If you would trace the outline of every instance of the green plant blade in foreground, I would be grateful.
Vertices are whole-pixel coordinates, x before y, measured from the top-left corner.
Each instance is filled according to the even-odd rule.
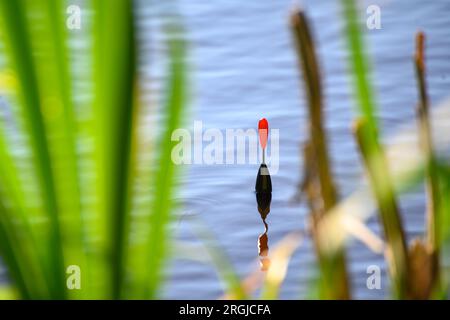
[[[94,110],[96,126],[96,154],[98,181],[97,189],[98,195],[98,214],[96,222],[99,240],[96,249],[100,255],[99,268],[95,270],[97,276],[103,278],[104,297],[120,298],[124,273],[123,266],[123,256],[125,244],[124,225],[128,211],[129,181],[129,168],[134,107],[133,94],[135,78],[135,62],[133,13],[132,0],[125,1],[95,1],[94,6],[95,13],[94,22],[94,58],[95,68],[94,75],[95,97]]]
[[[175,180],[176,167],[171,158],[172,150],[176,142],[171,140],[172,132],[181,125],[184,106],[186,98],[186,67],[184,59],[185,55],[185,43],[178,39],[171,39],[169,43],[170,60],[169,65],[169,77],[166,91],[168,95],[166,98],[165,113],[165,122],[160,140],[157,147],[159,152],[158,157],[156,171],[154,175],[154,192],[153,203],[151,207],[150,224],[150,231],[147,246],[147,252],[148,298],[156,298],[158,290],[161,283],[163,266],[168,239],[167,228],[170,218],[170,213],[173,207],[172,198]]]
[[[176,171],[171,159],[172,144],[171,133],[180,126],[185,102],[185,47],[183,41],[173,40],[169,41],[170,64],[166,104],[163,109],[162,135],[157,146],[150,151],[159,158],[151,177],[152,193],[139,194],[144,198],[149,217],[141,227],[147,230],[145,244],[136,248],[129,241],[133,234],[129,224],[136,196],[133,187],[137,153],[142,152],[132,144],[139,140],[136,124],[138,117],[138,95],[136,75],[134,1],[96,1],[88,5],[93,14],[92,27],[87,18],[84,40],[93,41],[92,50],[83,59],[92,65],[92,79],[87,80],[92,90],[92,104],[82,109],[91,113],[81,126],[72,85],[74,78],[67,41],[65,0],[12,1],[0,0],[1,30],[9,63],[18,85],[11,100],[20,112],[17,121],[22,125],[12,133],[0,125],[0,223],[1,253],[15,287],[7,293],[17,292],[22,298],[102,298],[155,297],[162,279],[162,267],[167,254],[167,226],[170,222],[171,201],[175,183]],[[31,170],[37,186],[27,187],[13,150],[10,135],[17,134],[26,141],[24,148],[33,156],[28,159],[22,159]],[[80,266],[82,274],[82,290],[67,290],[65,269],[70,265]],[[127,261],[134,253],[145,258],[142,264],[129,266]],[[130,291],[123,288],[133,275],[139,275],[138,279]],[[93,144],[92,151],[81,154],[79,148],[89,147],[82,143]],[[77,130],[83,128],[84,139],[81,143]],[[91,164],[92,168],[79,165],[81,161]],[[87,185],[86,181],[94,181],[93,186]],[[80,178],[92,173],[92,178]]]
[[[68,50],[68,31],[66,26],[64,1],[46,0],[38,0],[27,3],[27,17],[29,26],[28,31],[31,41],[40,97],[46,130],[46,137],[48,141],[51,165],[54,178],[57,197],[59,223],[62,237],[62,248],[64,253],[65,269],[70,265],[77,265],[83,270],[88,270],[87,261],[83,246],[84,236],[81,212],[81,203],[76,141],[77,130],[72,90],[72,82]],[[81,298],[88,296],[89,286],[85,285],[83,290],[67,290],[68,298]]]
[[[174,208],[173,195],[176,185],[176,177],[177,169],[171,158],[173,146],[178,142],[171,140],[173,131],[181,126],[186,102],[186,66],[185,62],[186,48],[178,33],[182,32],[178,27],[171,25],[168,31],[168,55],[167,78],[163,93],[164,103],[161,109],[160,121],[157,129],[160,133],[156,142],[150,145],[144,142],[144,137],[135,135],[132,144],[133,150],[139,150],[140,156],[132,159],[132,179],[134,183],[139,182],[140,186],[136,192],[134,202],[130,203],[132,214],[127,218],[126,225],[129,230],[125,261],[128,277],[124,288],[125,298],[142,299],[154,299],[160,296],[160,289],[164,276],[165,261],[168,256],[170,235],[167,228],[172,221],[171,213]],[[152,151],[152,156],[148,157],[149,147]],[[153,134],[157,131],[153,128],[149,132]],[[141,109],[138,114],[145,114]],[[143,162],[145,167],[140,167]],[[152,194],[144,193],[143,190]],[[151,161],[155,161],[152,165]]]
[[[369,64],[364,52],[363,37],[360,29],[356,3],[352,0],[342,0],[345,20],[345,32],[349,53],[349,64],[351,68],[351,74],[353,81],[355,95],[358,105],[360,116],[356,126],[356,134],[359,145],[371,182],[374,195],[378,203],[380,215],[389,249],[388,256],[391,276],[393,280],[395,295],[399,298],[405,298],[408,290],[408,256],[404,232],[399,212],[394,188],[390,176],[383,149],[378,139],[378,127],[375,113],[376,109],[372,90],[369,81],[370,72]]]
[[[58,206],[54,175],[51,168],[50,153],[42,111],[42,105],[39,95],[38,82],[35,65],[33,60],[31,43],[27,29],[27,20],[25,6],[22,1],[0,1],[0,11],[3,29],[3,37],[6,44],[9,60],[15,71],[19,85],[19,97],[21,113],[23,117],[33,156],[33,165],[39,185],[41,196],[43,200],[46,214],[49,220],[49,230],[47,239],[42,239],[47,249],[43,258],[45,276],[52,298],[65,298],[65,284],[63,253],[58,212]]]

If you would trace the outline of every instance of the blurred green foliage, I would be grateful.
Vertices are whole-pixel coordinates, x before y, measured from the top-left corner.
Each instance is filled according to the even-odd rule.
[[[3,74],[8,75],[3,89],[11,119],[3,114],[0,137],[0,249],[17,297],[34,299],[95,298],[156,298],[162,280],[167,241],[167,227],[172,207],[172,194],[175,184],[175,168],[170,158],[172,130],[180,126],[186,99],[185,45],[176,36],[168,39],[168,61],[167,84],[163,92],[165,104],[161,110],[162,123],[151,132],[163,132],[152,150],[142,150],[143,137],[138,125],[144,114],[140,101],[140,80],[137,71],[138,56],[135,31],[134,4],[133,0],[111,1],[105,0],[86,2],[83,8],[93,17],[78,32],[84,34],[80,38],[89,49],[84,56],[76,58],[91,66],[86,79],[91,96],[87,108],[77,105],[77,97],[87,93],[73,90],[78,73],[71,57],[73,49],[69,44],[71,34],[66,25],[67,3],[62,0],[0,0],[1,37],[6,59]],[[139,173],[137,169],[140,153],[151,153],[158,164],[147,163],[149,188],[154,193],[145,195],[146,199],[139,209],[146,214],[140,217],[139,226],[144,237],[138,241],[131,240],[137,193],[134,186]],[[78,265],[82,273],[81,290],[68,290],[66,284],[68,265]],[[17,124],[12,130],[11,122]]]

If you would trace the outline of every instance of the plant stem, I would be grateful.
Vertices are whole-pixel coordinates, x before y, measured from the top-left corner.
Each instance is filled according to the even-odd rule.
[[[305,167],[308,172],[307,191],[307,196],[312,215],[315,244],[322,273],[322,296],[327,299],[346,299],[350,298],[346,264],[345,251],[341,250],[331,254],[324,251],[317,240],[317,224],[320,220],[337,202],[337,193],[331,172],[327,145],[326,134],[324,128],[322,112],[323,107],[320,71],[316,56],[315,48],[307,19],[303,11],[296,11],[291,17],[291,23],[296,45],[299,64],[302,70],[305,89],[308,99],[309,127],[309,142],[305,148]]]
[[[440,232],[441,225],[440,210],[440,201],[439,178],[437,164],[437,160],[434,152],[429,113],[429,101],[427,92],[426,79],[425,56],[424,58],[425,34],[419,31],[416,35],[416,50],[414,60],[420,101],[417,110],[417,114],[419,125],[419,133],[420,143],[425,156],[426,185],[428,198],[427,217],[428,242],[432,249],[433,281],[432,287],[436,289],[439,284],[439,250],[441,241]]]
[[[358,119],[355,125],[355,134],[370,180],[373,192],[377,202],[385,235],[388,248],[386,257],[389,263],[391,275],[394,283],[395,294],[398,298],[402,299],[407,297],[408,287],[408,256],[405,238],[398,206],[395,197],[395,192],[390,177],[387,164],[381,147],[375,142],[373,133],[367,124],[364,119]]]

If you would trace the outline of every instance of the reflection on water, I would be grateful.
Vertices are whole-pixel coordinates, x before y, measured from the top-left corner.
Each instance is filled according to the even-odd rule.
[[[270,211],[270,206],[272,198],[272,189],[271,178],[267,166],[263,163],[259,168],[255,186],[257,206],[263,222],[265,228],[265,232],[259,236],[258,241],[258,253],[260,258],[261,270],[264,271],[268,270],[270,264],[270,260],[268,256],[269,247],[268,246],[268,225],[266,221],[266,218]]]
[[[268,236],[267,234],[268,230],[268,226],[264,218],[263,221],[265,228],[265,232],[259,236],[258,241],[258,252],[260,259],[261,270],[263,271],[267,271],[270,265],[270,259],[268,256],[269,247],[268,246]]]

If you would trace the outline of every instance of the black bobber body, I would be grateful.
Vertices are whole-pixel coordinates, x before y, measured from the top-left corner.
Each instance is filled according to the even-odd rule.
[[[260,165],[260,166],[257,177],[255,187],[255,191],[258,193],[271,193],[272,191],[272,186],[270,174],[266,164],[264,163]]]
[[[263,220],[266,218],[270,211],[270,206],[272,198],[272,188],[271,179],[267,165],[263,163],[259,168],[255,186],[257,204],[258,206],[258,210]]]

